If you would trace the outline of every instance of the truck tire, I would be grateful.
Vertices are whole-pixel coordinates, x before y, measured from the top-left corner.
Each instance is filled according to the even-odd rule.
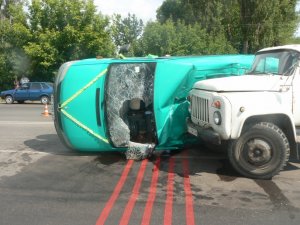
[[[285,165],[289,158],[290,152],[289,142],[286,136],[279,127],[271,123],[262,122],[252,126],[237,139],[230,142],[228,149],[228,156],[231,164],[237,172],[246,177],[258,179],[270,179],[280,171]]]

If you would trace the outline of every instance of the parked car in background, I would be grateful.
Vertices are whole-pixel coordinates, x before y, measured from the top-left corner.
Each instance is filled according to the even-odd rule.
[[[7,104],[11,104],[16,101],[19,103],[23,103],[27,100],[34,101],[41,101],[42,104],[48,104],[50,101],[51,96],[53,92],[53,84],[48,82],[30,82],[23,84],[19,87],[15,89],[10,90],[2,91],[0,95],[1,98],[4,99]]]

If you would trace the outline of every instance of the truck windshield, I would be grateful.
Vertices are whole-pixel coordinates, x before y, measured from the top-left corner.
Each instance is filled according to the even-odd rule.
[[[298,62],[300,57],[300,53],[292,50],[277,50],[275,51],[269,51],[258,53],[255,57],[255,59],[252,67],[249,73],[247,74],[252,74],[257,75],[262,74],[283,75],[290,75],[292,70],[297,62]]]

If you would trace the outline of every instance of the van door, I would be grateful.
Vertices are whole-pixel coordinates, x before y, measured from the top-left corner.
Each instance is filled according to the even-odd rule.
[[[189,88],[189,75],[192,70],[192,66],[186,62],[181,64],[175,61],[169,60],[171,61],[164,61],[158,62],[156,69],[154,87],[154,108],[157,132],[158,144],[157,149],[166,149],[179,148],[184,145],[185,137],[186,131],[187,133],[186,119],[189,115],[188,108],[188,102],[186,98],[188,96]]]
[[[55,86],[55,102],[58,112],[56,113],[57,117],[55,119],[57,132],[67,145],[73,149],[84,151],[110,151],[112,148],[106,136],[106,126],[104,116],[104,98],[105,78],[107,74],[108,63],[90,63],[82,61],[83,62],[75,62],[67,66],[70,68],[61,69],[56,80]]]

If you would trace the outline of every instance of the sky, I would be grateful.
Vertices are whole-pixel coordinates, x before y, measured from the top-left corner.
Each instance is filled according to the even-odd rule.
[[[135,14],[138,19],[142,19],[145,23],[150,20],[155,21],[156,19],[156,12],[157,8],[161,6],[161,5],[164,0],[94,0],[94,2],[100,12],[105,15],[121,14],[123,17],[127,17],[128,13]]]

